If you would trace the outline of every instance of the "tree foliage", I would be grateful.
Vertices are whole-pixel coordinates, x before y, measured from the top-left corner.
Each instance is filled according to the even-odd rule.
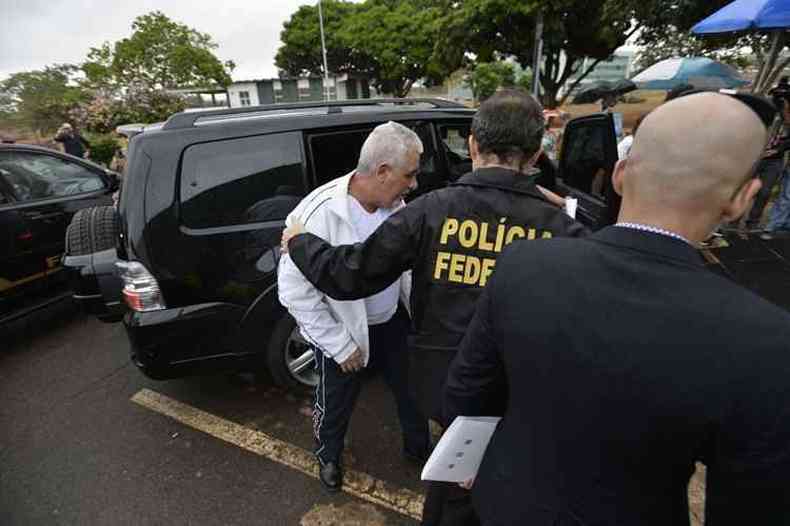
[[[370,77],[378,91],[400,97],[405,96],[416,80],[441,81],[446,74],[434,60],[434,42],[442,12],[439,1],[417,0],[368,0],[360,5],[342,1],[324,1],[323,6],[328,68],[331,74],[363,74]],[[317,6],[303,6],[285,23],[281,37],[282,43],[274,62],[284,73],[295,76],[307,74],[324,75]]]
[[[440,23],[436,45],[436,58],[447,72],[459,67],[473,67],[476,62],[490,62],[499,58],[511,57],[524,67],[533,64],[534,32],[538,13],[542,14],[544,23],[541,80],[544,104],[550,107],[564,102],[565,97],[558,97],[559,90],[572,78],[571,88],[580,82],[602,61],[609,59],[617,48],[634,38],[647,49],[643,61],[648,61],[674,53],[692,52],[732,62],[737,59],[743,41],[733,37],[690,39],[687,33],[694,24],[727,4],[731,0],[590,0],[583,2],[568,0],[527,0],[519,3],[506,0],[459,0],[452,3]],[[581,70],[585,58],[591,58],[586,68]]]
[[[154,90],[131,88],[125,92],[122,97],[112,97],[99,93],[87,102],[80,105],[71,112],[71,118],[74,123],[83,128],[96,133],[108,133],[114,130],[118,125],[133,123],[152,123],[166,120],[170,115],[185,110],[186,102],[183,97],[160,90]]]
[[[633,30],[630,14],[609,9],[608,0],[590,0],[584,3],[567,0],[549,0],[517,2],[506,0],[460,0],[454,3],[440,25],[436,49],[446,70],[466,66],[479,61],[488,62],[497,58],[512,57],[523,67],[531,66],[533,59],[535,29],[538,13],[542,14],[544,23],[543,40],[544,57],[541,78],[544,105],[552,107],[562,101],[556,99],[560,88],[579,71],[585,57],[603,60],[611,56],[615,49],[624,44]]]
[[[286,74],[297,76],[312,74],[324,76],[318,10],[316,5],[306,5],[299,8],[284,25],[281,35],[282,44],[275,57],[275,65]],[[328,68],[330,72],[339,74],[356,73],[368,74],[372,71],[369,57],[360,51],[353,49],[345,39],[344,25],[361,10],[361,5],[342,0],[338,1],[333,0],[322,2]]]
[[[16,125],[42,132],[51,132],[70,119],[70,112],[88,99],[89,95],[77,85],[74,78],[79,68],[73,65],[60,64],[45,67],[43,70],[15,73],[0,83],[0,93],[3,93],[5,114],[13,119]]]
[[[137,17],[132,24],[132,35],[113,44],[105,43],[97,48],[91,48],[83,68],[89,83],[102,88],[113,88],[144,85],[150,89],[171,88],[212,84],[227,86],[231,83],[230,73],[235,66],[232,61],[221,62],[213,53],[217,46],[209,35],[172,20],[159,10]]]
[[[741,67],[746,65],[742,50],[744,46],[751,45],[760,46],[763,37],[755,36],[730,35],[698,37],[691,34],[690,29],[698,22],[728,4],[731,0],[675,0],[668,2],[648,2],[632,0],[612,0],[613,8],[621,9],[629,12],[639,21],[639,36],[636,41],[640,48],[636,57],[635,70],[642,70],[661,60],[677,56],[684,57],[697,56],[710,58]]]
[[[501,87],[514,87],[516,84],[516,73],[514,65],[507,62],[502,61],[498,62],[482,62],[477,64],[469,76],[469,84],[473,92],[475,98],[479,101],[483,101],[491,96]]]

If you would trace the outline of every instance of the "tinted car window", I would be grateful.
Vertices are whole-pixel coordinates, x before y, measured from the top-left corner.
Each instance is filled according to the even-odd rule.
[[[180,185],[181,211],[181,222],[189,227],[200,228],[283,220],[305,194],[302,151],[300,145],[300,133],[287,133],[228,140],[196,145],[188,148],[184,154]]]
[[[81,165],[51,155],[23,152],[0,152],[0,174],[8,185],[18,201],[30,201],[39,199],[54,198],[96,191],[104,188],[105,184],[99,175]]]
[[[563,159],[563,179],[565,184],[575,189],[605,200],[607,192],[605,183],[607,175],[606,142],[609,137],[605,126],[590,125],[577,128],[565,137],[562,153]]]
[[[312,135],[309,139],[309,143],[318,186],[348,173],[355,169],[357,165],[361,148],[365,140],[373,128],[369,128],[337,131]]]

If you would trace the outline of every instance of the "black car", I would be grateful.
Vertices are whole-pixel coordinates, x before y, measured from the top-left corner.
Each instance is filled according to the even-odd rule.
[[[364,137],[377,125],[392,119],[415,129],[424,144],[418,195],[447,185],[472,168],[466,144],[474,111],[447,101],[427,99],[376,100],[282,105],[175,114],[163,125],[146,127],[131,140],[119,208],[120,222],[110,207],[76,217],[70,229],[70,250],[64,263],[75,271],[77,293],[89,310],[108,322],[123,319],[130,340],[132,361],[148,376],[163,380],[197,372],[233,368],[267,368],[278,383],[288,387],[310,386],[316,382],[312,354],[276,295],[276,274],[280,238],[286,216],[310,190],[355,168]],[[614,222],[620,203],[609,181],[617,156],[613,117],[603,114],[571,120],[566,132],[554,190],[579,198],[578,218],[595,229]],[[717,259],[714,266],[721,272],[730,272]],[[784,263],[773,257],[774,268]]]
[[[27,315],[52,303],[71,296],[66,275],[61,264],[64,248],[64,235],[71,219],[78,211],[112,203],[111,195],[118,187],[117,174],[91,162],[46,148],[19,144],[0,144],[0,325]]]

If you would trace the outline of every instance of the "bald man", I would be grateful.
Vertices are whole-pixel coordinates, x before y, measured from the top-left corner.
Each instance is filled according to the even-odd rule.
[[[616,166],[613,185],[623,200],[618,223],[582,240],[555,239],[511,247],[499,260],[495,274],[477,304],[477,312],[449,372],[444,397],[445,422],[459,415],[503,415],[472,487],[473,502],[483,524],[576,525],[688,525],[687,485],[698,461],[707,465],[706,525],[790,525],[790,315],[744,289],[705,270],[695,247],[720,223],[738,219],[750,205],[761,184],[751,174],[766,141],[767,129],[749,107],[732,97],[702,93],[675,100],[655,110],[642,122],[629,157]]]

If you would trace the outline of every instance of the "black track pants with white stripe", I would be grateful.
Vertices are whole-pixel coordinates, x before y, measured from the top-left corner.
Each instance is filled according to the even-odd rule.
[[[395,398],[402,430],[405,450],[416,455],[427,453],[429,441],[427,421],[420,413],[409,393],[408,384],[408,354],[405,346],[408,329],[408,317],[401,307],[392,319],[386,323],[370,327],[369,333],[371,354],[367,368],[359,372],[346,374],[335,361],[327,357],[319,350],[315,350],[317,367],[320,377],[316,390],[313,417],[314,434],[317,444],[316,455],[321,463],[339,462],[342,454],[344,437],[365,376],[369,373],[381,373]]]

